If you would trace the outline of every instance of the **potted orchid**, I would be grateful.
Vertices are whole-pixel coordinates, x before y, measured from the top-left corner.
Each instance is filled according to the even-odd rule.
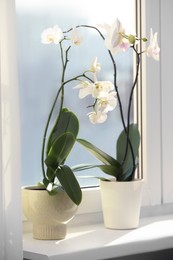
[[[139,38],[135,35],[131,34],[127,35],[120,21],[118,19],[110,26],[105,24],[99,27],[104,30],[105,34],[104,36],[99,29],[95,27],[87,26],[86,27],[92,28],[98,31],[104,42],[111,60],[114,77],[114,82],[98,80],[98,72],[100,71],[101,67],[96,58],[92,64],[90,71],[93,73],[93,78],[81,80],[75,88],[79,88],[79,98],[84,98],[89,95],[91,95],[93,99],[93,105],[88,106],[93,109],[88,115],[90,122],[94,124],[104,123],[107,119],[109,112],[115,109],[118,104],[120,113],[123,129],[118,138],[116,145],[116,159],[86,140],[82,139],[76,139],[82,145],[102,163],[95,165],[87,164],[79,165],[72,168],[75,171],[85,170],[97,167],[101,169],[106,175],[111,177],[100,178],[100,182],[102,203],[105,226],[109,228],[116,228],[120,229],[129,228],[136,228],[139,222],[139,218],[141,198],[142,186],[143,180],[135,179],[135,174],[138,163],[138,153],[140,142],[140,135],[137,124],[130,122],[130,114],[132,107],[132,103],[134,91],[137,85],[141,56],[143,54],[147,54],[148,57],[151,57],[158,62],[160,49],[157,40],[157,33],[153,34],[152,28],[150,32],[150,41],[148,47],[141,51],[138,51],[138,45],[143,42],[148,42],[145,37]],[[116,54],[122,51],[126,52],[130,48],[133,50],[136,57],[136,69],[133,83],[130,87],[130,92],[128,105],[127,118],[125,118],[123,110],[121,98],[118,87],[117,78],[117,69],[114,57]]]
[[[133,34],[127,35],[118,18],[111,26],[105,25],[99,27],[87,25],[79,25],[63,32],[58,26],[46,29],[41,36],[43,45],[53,43],[59,47],[61,64],[62,65],[61,84],[57,91],[52,107],[49,114],[44,133],[41,160],[43,177],[43,181],[34,189],[38,191],[45,190],[47,196],[53,200],[62,200],[63,206],[66,202],[72,209],[71,202],[75,205],[79,205],[81,201],[82,195],[80,187],[76,178],[74,172],[98,167],[109,177],[101,178],[100,183],[103,202],[103,214],[104,212],[104,203],[106,203],[106,208],[111,208],[115,205],[122,205],[124,208],[124,202],[116,202],[121,198],[125,197],[123,193],[127,192],[126,196],[129,197],[133,190],[139,191],[139,195],[135,192],[132,196],[132,204],[136,201],[139,205],[141,194],[140,188],[141,182],[134,181],[137,164],[138,151],[140,143],[140,136],[137,125],[130,122],[130,114],[134,90],[137,84],[138,75],[141,55],[145,53],[156,60],[159,60],[159,48],[157,42],[157,33],[153,34],[151,29],[150,43],[146,50],[138,52],[137,47],[137,43],[142,42],[147,42],[146,38],[139,38]],[[77,138],[79,127],[79,121],[74,113],[64,106],[65,92],[66,85],[75,81],[74,88],[79,89],[79,98],[84,98],[90,94],[93,99],[93,104],[88,106],[93,110],[88,115],[90,122],[94,124],[106,122],[109,112],[119,106],[122,124],[123,129],[117,141],[116,152],[116,158],[114,158],[86,140]],[[112,64],[112,70],[114,77],[114,83],[106,79],[103,81],[98,81],[98,74],[101,68],[97,58],[94,59],[89,69],[76,75],[71,78],[67,78],[66,74],[69,64],[69,53],[74,45],[81,46],[83,39],[79,32],[80,28],[84,28],[88,30],[95,30],[103,41],[103,48],[106,48]],[[133,86],[132,84],[129,100],[127,118],[124,116],[121,99],[118,88],[117,79],[117,70],[114,55],[121,51],[127,51],[131,47],[136,55],[136,71]],[[66,160],[76,142],[82,145],[98,159],[102,163],[96,165],[84,164],[71,167],[65,164]],[[40,233],[44,233],[43,239],[50,238],[50,234],[54,234],[51,239],[58,237],[58,232],[60,232],[59,238],[65,237],[64,224],[67,220],[64,221],[61,226],[56,223],[49,228],[44,228],[42,223],[38,223],[38,216],[35,226],[35,237],[40,239]],[[48,136],[51,119],[56,107],[59,111],[53,127]],[[42,205],[39,205],[38,210],[44,208],[46,203],[50,205],[50,200],[44,197]],[[104,214],[105,219],[111,215],[115,218],[117,214],[117,209],[115,209],[113,214],[108,210],[108,213]],[[105,224],[107,227],[114,228],[118,227],[111,221]],[[71,201],[67,202],[58,195],[65,194]],[[125,225],[125,228],[136,227],[137,222]],[[121,214],[120,219],[123,220],[129,213],[123,213],[118,209]],[[50,219],[50,208],[45,213],[46,219]],[[123,189],[114,187],[115,184],[123,184]],[[106,196],[102,193],[102,186],[106,186]],[[114,191],[118,191],[118,195],[114,195]],[[136,183],[140,184],[136,188]],[[129,209],[134,214],[133,209]],[[119,227],[123,229],[122,224]],[[105,33],[100,32],[104,30]],[[68,219],[73,216],[70,215]],[[129,205],[131,204],[124,201]],[[68,212],[72,211],[68,209]]]
[[[70,166],[65,163],[67,158],[75,144],[79,129],[79,122],[76,115],[66,107],[64,107],[64,89],[65,85],[75,79],[66,80],[66,74],[65,74],[68,62],[68,56],[71,46],[69,45],[64,51],[63,47],[63,43],[67,40],[58,26],[46,29],[41,35],[42,43],[46,44],[54,42],[56,44],[60,47],[60,54],[62,67],[61,84],[57,91],[50,111],[48,117],[44,131],[41,156],[41,161],[43,178],[44,179],[35,186],[25,187],[22,195],[24,215],[33,223],[33,238],[38,239],[63,239],[66,235],[67,228],[66,225],[68,221],[70,221],[77,211],[77,207],[81,202],[82,198],[82,194],[80,186]],[[52,129],[49,129],[51,121],[55,108],[58,108],[58,112]],[[71,36],[71,41],[77,44],[75,41],[75,34]],[[49,136],[48,131],[50,131]]]
[[[140,136],[137,125],[138,124],[130,123],[130,115],[134,91],[137,84],[141,55],[145,52],[148,57],[152,57],[158,61],[160,49],[157,42],[157,32],[153,36],[152,28],[150,34],[150,43],[146,50],[139,52],[137,50],[138,43],[142,41],[146,42],[147,38],[139,38],[134,35],[126,35],[121,23],[118,19],[111,26],[105,25],[101,27],[107,32],[105,37],[99,32],[104,41],[113,65],[114,82],[106,81],[99,81],[97,77],[98,72],[102,69],[96,58],[92,64],[90,70],[93,74],[93,79],[81,81],[75,88],[79,89],[79,98],[84,98],[89,95],[91,95],[93,99],[93,105],[88,106],[92,108],[92,110],[88,115],[89,119],[92,124],[97,124],[104,123],[107,119],[109,112],[114,110],[118,104],[119,107],[123,130],[120,135],[117,141],[117,150],[116,159],[110,156],[100,149],[87,141],[82,139],[77,139],[78,142],[84,146],[98,159],[104,164],[100,165],[89,165],[89,164],[73,167],[75,171],[98,167],[104,172],[111,176],[116,177],[117,181],[130,181],[134,179],[137,162],[137,158],[140,141]],[[136,56],[136,70],[133,84],[132,84],[129,98],[128,107],[127,118],[124,116],[121,98],[117,83],[117,70],[114,55],[122,51],[126,52],[130,48],[132,48]]]
[[[120,21],[118,19],[110,26],[106,24],[100,27],[104,30],[104,36],[97,27],[96,29],[102,38],[108,51],[108,54],[112,62],[112,69],[114,76],[114,82],[98,80],[98,73],[101,68],[96,58],[91,70],[94,76],[92,79],[82,81],[75,87],[79,89],[79,98],[83,98],[89,95],[91,95],[93,99],[93,105],[89,106],[93,109],[88,115],[90,122],[94,124],[104,123],[107,119],[109,112],[115,109],[118,104],[120,113],[123,129],[118,138],[116,145],[116,154],[115,159],[88,141],[83,139],[76,139],[82,145],[102,163],[97,165],[86,164],[80,165],[73,168],[74,171],[90,169],[96,167],[100,168],[105,173],[107,177],[100,179],[101,194],[104,222],[105,226],[109,228],[126,229],[138,227],[139,221],[140,209],[143,180],[135,178],[135,174],[138,163],[138,153],[140,142],[140,135],[137,124],[130,122],[130,114],[132,107],[133,94],[137,83],[141,58],[142,54],[147,54],[148,57],[151,57],[158,62],[160,49],[157,42],[157,33],[153,33],[152,28],[150,32],[150,41],[148,47],[141,51],[138,51],[138,45],[143,42],[148,42],[145,37],[139,38],[135,35],[131,34],[127,35]],[[136,70],[132,86],[130,86],[130,92],[128,104],[127,119],[124,115],[121,98],[118,87],[117,76],[117,69],[114,57],[116,54],[122,51],[126,52],[130,48],[132,49],[136,57]]]

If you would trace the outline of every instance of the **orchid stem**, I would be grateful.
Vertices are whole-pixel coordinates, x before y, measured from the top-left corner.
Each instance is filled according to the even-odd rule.
[[[122,168],[124,164],[127,156],[128,146],[129,145],[131,151],[133,164],[133,172],[135,169],[135,161],[133,149],[129,136],[129,122],[131,106],[133,90],[132,92],[129,101],[128,117],[127,128],[126,127],[123,110],[122,108],[122,104],[118,88],[117,83],[117,70],[115,61],[112,54],[110,50],[108,50],[109,54],[113,64],[114,74],[114,84],[115,90],[117,93],[117,97],[119,105],[120,110],[120,114],[123,127],[124,130],[127,138],[125,153],[124,158],[121,164],[122,164]],[[75,27],[79,28],[82,27],[94,29],[98,32],[103,40],[105,39],[100,30],[93,26],[85,25],[79,25]],[[67,31],[63,33],[67,33],[71,31],[72,29],[72,28]],[[136,84],[137,83],[135,83],[134,88]]]
[[[64,99],[64,83],[65,73],[68,61],[68,53],[70,49],[71,45],[66,51],[65,56],[65,62],[64,60],[62,44],[62,40],[60,43],[61,60],[62,64],[62,71],[61,86],[58,90],[57,94],[54,100],[52,107],[48,116],[47,122],[46,125],[44,132],[42,145],[41,162],[42,168],[43,178],[46,178],[45,170],[44,165],[44,159],[45,151],[46,139],[47,133],[49,126],[52,115],[56,104],[59,96],[61,92],[61,99],[60,104],[59,117],[60,115],[62,110]]]
[[[127,120],[127,138],[129,138],[129,131],[130,119],[130,115],[132,100],[133,95],[136,84],[137,86],[137,81],[139,72],[140,60],[140,55],[134,47],[134,46],[132,47],[136,54],[137,62],[136,68],[136,72],[135,79],[133,85],[131,89],[131,91],[129,99],[128,111]],[[135,162],[134,153],[132,153],[133,166],[132,177],[134,174],[136,166],[135,168]],[[128,147],[128,143],[127,141],[126,146],[124,158],[124,161],[127,155]]]
[[[44,134],[42,146],[42,153],[41,157],[42,167],[43,177],[45,178],[46,176],[44,166],[44,160],[45,146],[46,138],[49,125],[52,115],[53,112],[57,101],[60,93],[62,93],[65,85],[68,83],[69,83],[75,80],[79,80],[79,78],[83,77],[91,81],[92,82],[93,82],[92,79],[91,79],[87,76],[84,74],[80,74],[82,75],[79,75],[64,82],[61,82],[61,85],[54,100],[52,107],[49,114],[45,129]],[[63,96],[62,94],[61,99],[60,110],[59,115],[60,117],[60,112],[62,111],[63,101]],[[64,77],[64,75],[62,78],[63,81]],[[66,69],[66,66],[63,67]]]

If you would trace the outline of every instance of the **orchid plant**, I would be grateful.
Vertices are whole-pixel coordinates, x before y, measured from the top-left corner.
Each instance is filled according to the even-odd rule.
[[[134,90],[137,85],[141,55],[146,53],[148,57],[152,57],[154,60],[159,61],[159,57],[160,49],[157,40],[157,33],[153,33],[152,28],[150,32],[150,42],[147,48],[139,52],[137,47],[140,42],[147,42],[146,37],[140,38],[131,34],[127,35],[120,21],[118,19],[110,26],[106,24],[100,26],[105,32],[105,36],[101,35],[104,41],[113,65],[114,82],[112,83],[108,81],[98,81],[97,76],[98,72],[102,69],[96,58],[92,66],[92,71],[94,75],[94,81],[82,81],[75,87],[79,89],[79,98],[83,98],[88,95],[91,95],[94,100],[92,106],[92,110],[88,115],[90,122],[94,124],[98,123],[102,123],[106,121],[108,116],[108,112],[113,110],[118,104],[119,106],[123,130],[120,134],[116,146],[116,159],[106,153],[86,140],[80,139],[76,140],[99,160],[104,164],[98,165],[93,165],[87,164],[74,167],[73,170],[76,171],[99,167],[103,172],[116,178],[117,181],[132,181],[135,177],[135,171],[138,164],[138,153],[140,142],[140,134],[138,130],[137,124],[130,124],[130,115]],[[117,83],[117,70],[114,56],[120,52],[125,52],[129,50],[129,48],[132,48],[136,56],[136,68],[134,80],[130,92],[128,106],[127,118],[124,116],[121,99]],[[109,179],[101,178],[102,179],[109,181]]]
[[[44,30],[41,36],[43,44],[48,44],[53,43],[59,46],[62,67],[61,84],[58,90],[47,120],[43,138],[42,156],[43,184],[50,194],[55,194],[59,187],[59,183],[67,193],[72,200],[78,205],[81,201],[82,196],[80,187],[75,176],[74,171],[85,170],[95,167],[99,167],[103,172],[114,177],[119,181],[128,181],[133,180],[137,163],[138,150],[140,142],[140,135],[136,124],[130,124],[130,114],[134,90],[137,84],[140,62],[140,56],[144,53],[158,61],[160,50],[157,41],[157,33],[153,34],[152,28],[150,34],[150,41],[149,46],[144,50],[138,53],[137,44],[140,42],[146,42],[147,38],[139,38],[134,35],[126,33],[120,21],[118,19],[111,25],[106,24],[97,26],[83,25],[79,25],[64,32],[57,26]],[[79,98],[83,99],[90,94],[93,99],[93,104],[88,106],[92,110],[88,114],[89,121],[93,124],[104,123],[107,119],[109,112],[114,110],[119,105],[122,124],[123,129],[117,141],[116,159],[106,153],[86,140],[77,138],[79,127],[79,122],[75,114],[67,108],[64,107],[65,86],[72,81],[76,82],[74,88],[79,89]],[[102,69],[97,57],[94,58],[89,69],[69,79],[66,79],[66,73],[68,66],[68,57],[73,45],[80,46],[84,40],[79,32],[80,28],[95,30],[102,39],[105,47],[111,60],[114,77],[114,83],[108,80],[98,81],[98,73]],[[129,98],[127,118],[126,120],[123,112],[122,103],[117,83],[117,70],[114,55],[122,51],[126,52],[131,47],[136,55],[136,71]],[[82,145],[92,153],[103,164],[95,165],[85,164],[72,167],[67,166],[65,162],[76,141]],[[48,138],[47,137],[51,118],[54,110],[57,105],[59,105],[59,111],[53,127]],[[101,32],[103,29],[104,33]]]

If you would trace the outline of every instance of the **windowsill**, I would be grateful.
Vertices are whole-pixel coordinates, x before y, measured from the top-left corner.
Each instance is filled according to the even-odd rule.
[[[138,229],[128,230],[114,230],[106,229],[100,219],[99,223],[85,224],[76,227],[76,225],[69,225],[67,237],[63,240],[51,241],[34,240],[31,233],[24,234],[23,248],[24,252],[24,258],[34,260],[44,260],[48,259],[53,260],[57,259],[60,260],[72,259],[79,260],[92,260],[107,259],[141,253],[150,252],[172,248],[173,248],[173,215],[165,215],[161,216],[146,217],[141,219]]]

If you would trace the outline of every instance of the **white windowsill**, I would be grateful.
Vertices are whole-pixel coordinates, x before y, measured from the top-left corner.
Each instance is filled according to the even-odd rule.
[[[84,224],[77,226],[73,224],[68,226],[68,233],[66,239],[57,241],[48,241],[34,240],[31,233],[25,233],[24,235],[23,244],[24,258],[34,260],[44,260],[48,259],[53,260],[57,259],[62,260],[72,259],[79,260],[96,260],[131,255],[140,253],[149,252],[173,248],[173,215],[168,215],[156,216],[141,218],[139,227],[137,229],[129,230],[114,230],[106,229],[103,224],[100,217],[98,221],[92,222],[92,224]],[[98,217],[90,215],[90,221],[92,217]]]

